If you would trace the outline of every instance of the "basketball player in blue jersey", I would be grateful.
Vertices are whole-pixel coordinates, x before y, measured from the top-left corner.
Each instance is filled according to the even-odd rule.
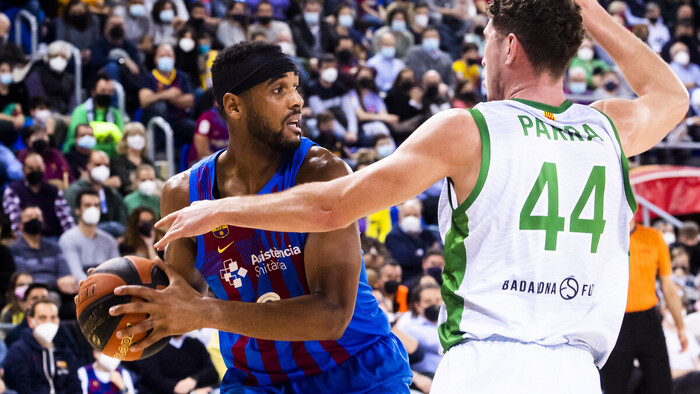
[[[228,368],[221,385],[223,393],[306,393],[319,392],[348,393],[365,392],[406,393],[412,379],[406,352],[397,338],[391,333],[387,318],[379,308],[368,285],[361,254],[358,227],[353,223],[335,231],[314,233],[273,232],[223,225],[195,238],[181,239],[170,244],[166,251],[166,264],[160,263],[170,278],[170,286],[162,291],[134,287],[117,290],[117,294],[138,295],[148,302],[121,305],[110,312],[115,315],[137,310],[150,315],[147,320],[118,334],[125,336],[152,329],[152,334],[131,347],[141,348],[166,335],[182,334],[205,326],[219,329],[221,353]],[[218,55],[212,67],[214,94],[230,134],[229,147],[202,160],[188,171],[169,179],[163,192],[162,213],[166,215],[198,201],[245,195],[278,192],[303,183],[332,180],[350,173],[344,162],[326,150],[301,137],[300,123],[303,100],[297,91],[299,78],[295,64],[275,45],[257,42],[243,42],[227,48]],[[209,287],[217,298],[205,297]]]
[[[637,155],[654,146],[685,117],[689,104],[686,88],[667,65],[640,40],[612,19],[596,0],[491,0],[488,6],[491,18],[485,30],[484,64],[489,101],[469,110],[446,110],[424,123],[390,156],[351,175],[329,181],[301,185],[279,193],[260,196],[240,196],[198,203],[166,217],[157,225],[169,231],[156,248],[178,238],[201,234],[218,225],[228,224],[279,231],[325,231],[344,227],[358,218],[411,198],[446,177],[438,214],[446,261],[442,291],[445,304],[440,314],[439,334],[445,354],[436,372],[431,390],[436,393],[596,393],[601,391],[598,369],[604,365],[616,342],[627,301],[629,226],[636,205],[629,182],[626,155]],[[562,91],[566,72],[585,35],[584,28],[614,60],[639,98],[602,100],[587,106],[569,102]]]

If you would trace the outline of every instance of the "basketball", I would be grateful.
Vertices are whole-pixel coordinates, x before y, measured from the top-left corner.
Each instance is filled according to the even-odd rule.
[[[116,316],[110,316],[109,309],[113,306],[143,299],[130,296],[116,296],[113,292],[115,288],[124,285],[138,285],[158,289],[166,288],[169,282],[165,272],[148,259],[134,256],[125,256],[111,259],[99,265],[81,284],[76,305],[76,312],[81,331],[92,347],[108,356],[125,361],[132,361],[149,357],[163,348],[169,342],[169,337],[164,338],[140,352],[133,352],[129,351],[131,344],[145,338],[151,331],[118,339],[115,334],[118,330],[135,325],[146,319],[148,315],[134,313]]]

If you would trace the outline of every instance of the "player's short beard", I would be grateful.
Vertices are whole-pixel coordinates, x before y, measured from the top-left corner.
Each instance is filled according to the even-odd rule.
[[[295,136],[290,138],[285,136],[284,129],[287,125],[283,124],[289,119],[284,119],[277,130],[259,115],[261,114],[251,106],[247,106],[248,110],[246,125],[251,136],[263,146],[269,149],[280,152],[286,152],[295,150],[301,145],[301,139]]]

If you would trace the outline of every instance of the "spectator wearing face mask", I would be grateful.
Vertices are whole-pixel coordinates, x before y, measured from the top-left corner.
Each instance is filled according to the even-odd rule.
[[[9,323],[13,325],[17,325],[24,319],[25,311],[29,309],[24,299],[24,295],[29,286],[34,281],[30,274],[14,271],[9,281],[9,287],[6,294],[6,304],[3,308],[0,314],[0,322],[5,323]],[[14,270],[14,261],[11,252],[7,256],[3,256],[4,261],[11,263]]]
[[[462,80],[467,79],[471,81],[474,86],[478,86],[481,81],[481,74],[482,70],[481,65],[481,60],[479,54],[479,49],[477,45],[470,42],[462,44],[462,57],[452,64],[452,69],[457,80]]]
[[[400,71],[387,94],[385,101],[388,112],[399,116],[400,124],[407,124],[404,135],[409,134],[416,129],[423,119],[422,110],[422,99],[423,93],[422,89],[415,85],[414,74],[411,69],[406,67]],[[399,140],[395,134],[395,140]],[[406,139],[405,135],[401,140]]]
[[[609,70],[602,73],[601,86],[593,93],[597,100],[619,97],[622,95],[620,87],[621,87],[619,74],[614,70]]]
[[[568,79],[567,83],[565,87],[565,93],[574,95],[578,96],[591,95],[592,92],[588,89],[587,74],[585,69],[581,67],[573,67],[568,70]]]
[[[394,8],[388,15],[386,25],[376,30],[373,35],[372,44],[374,53],[379,53],[381,50],[381,46],[380,41],[385,33],[391,33],[394,35],[396,52],[395,56],[400,59],[404,59],[408,50],[414,43],[413,35],[409,32],[407,27],[408,21],[408,14],[403,8]]]
[[[649,2],[646,6],[646,23],[649,28],[649,34],[648,43],[652,50],[657,53],[660,53],[664,45],[670,40],[671,36],[667,26],[664,23],[663,18],[661,18],[661,8],[656,2]]]
[[[396,57],[395,36],[391,33],[387,31],[380,39],[380,49],[374,56],[367,61],[367,67],[373,67],[377,72],[377,76],[375,80],[376,84],[380,91],[384,92],[388,92],[399,74],[405,67],[405,63]]]
[[[24,112],[28,106],[28,98],[24,83],[14,81],[13,72],[13,68],[14,64],[5,59],[0,59],[0,142],[8,147],[12,147],[17,140],[21,129],[31,125],[31,120],[24,116],[29,114]]]
[[[152,6],[151,13],[153,24],[149,36],[153,37],[153,47],[164,44],[176,45],[176,27],[181,27],[184,25],[182,17],[177,11],[175,2],[169,0],[157,0]],[[184,13],[189,17],[188,12]]]
[[[50,290],[57,291],[63,294],[70,295],[77,293],[78,283],[75,277],[71,276],[69,266],[56,242],[42,236],[44,221],[41,209],[36,206],[27,206],[22,210],[20,230],[22,235],[10,246],[18,272],[24,272],[30,274],[37,282],[46,284]]]
[[[423,33],[423,39],[421,44],[412,46],[408,51],[406,57],[406,66],[412,69],[416,77],[420,79],[429,70],[436,70],[440,75],[442,82],[451,86],[453,77],[452,66],[452,60],[450,55],[440,49],[440,37],[437,30],[430,28]]]
[[[310,58],[319,59],[323,53],[333,53],[335,46],[334,37],[332,27],[326,21],[321,19],[322,3],[318,0],[305,0],[303,8],[303,13],[292,20],[290,25],[296,46],[297,55],[304,58]]]
[[[29,205],[38,206],[41,210],[43,219],[42,234],[52,237],[57,237],[74,226],[73,219],[70,215],[70,209],[60,190],[54,186],[44,181],[45,166],[42,157],[35,153],[30,153],[25,158],[23,171],[25,179],[12,182],[5,190],[3,197],[3,210],[9,217],[11,224],[11,229],[15,236],[19,236],[21,232],[21,216],[22,208]]]
[[[4,362],[5,378],[8,388],[24,393],[36,393],[75,394],[81,391],[79,380],[77,376],[78,363],[72,350],[59,341],[54,340],[58,331],[60,320],[58,314],[58,307],[54,301],[48,298],[42,298],[30,308],[28,320],[29,328],[23,331],[20,339],[9,348],[8,355]]]
[[[670,63],[670,67],[683,83],[689,91],[700,86],[700,66],[690,62],[689,51],[685,43],[677,42],[670,48],[670,53],[673,60]]]
[[[355,76],[355,89],[348,93],[352,99],[356,115],[361,126],[361,131],[358,140],[359,146],[371,146],[374,138],[379,135],[383,135],[391,138],[391,131],[389,127],[395,127],[398,123],[398,116],[388,113],[384,102],[381,98],[375,82],[376,76],[376,70],[369,67],[360,67]]]
[[[128,223],[124,235],[118,239],[119,251],[121,255],[134,255],[150,259],[153,259],[159,255],[153,246],[156,240],[156,233],[154,226],[157,219],[155,212],[150,208],[144,206],[135,208],[129,216]]]
[[[50,147],[49,140],[49,136],[45,129],[38,125],[27,128],[23,133],[23,139],[28,147],[18,153],[17,158],[23,163],[29,153],[36,153],[42,157],[45,167],[43,176],[43,180],[48,182],[58,187],[62,190],[65,190],[68,184],[74,179],[67,161],[58,149]]]
[[[319,133],[319,135],[312,138],[314,142],[330,151],[337,156],[343,158],[349,156],[348,152],[343,140],[339,138],[335,130],[335,119],[333,113],[329,111],[324,111],[317,116],[317,126]]]
[[[430,8],[428,3],[424,2],[417,2],[414,7],[412,12],[413,17],[409,27],[410,31],[413,35],[415,43],[420,43],[422,40],[423,34],[429,26],[430,18]]]
[[[226,14],[226,19],[222,22],[219,25],[216,32],[216,37],[221,44],[226,47],[248,39],[250,22],[248,16],[248,11],[246,2],[238,1],[234,1],[229,3]]]
[[[396,150],[396,146],[394,140],[390,136],[382,134],[374,136],[373,142],[374,142],[373,146],[378,160],[386,158]]]
[[[75,196],[76,213],[79,218],[77,226],[63,234],[59,240],[59,245],[69,265],[71,274],[79,280],[84,280],[87,276],[86,271],[112,258],[120,256],[116,240],[112,235],[98,228],[101,216],[101,204],[99,192],[91,189],[84,189]]]
[[[261,32],[265,34],[267,42],[277,42],[279,34],[286,34],[292,37],[292,32],[289,25],[285,22],[281,20],[273,20],[273,6],[269,1],[263,0],[258,3],[256,14],[256,18],[257,22],[251,25],[250,32]]]
[[[155,172],[154,168],[148,164],[141,164],[136,171],[136,180],[135,178],[136,189],[124,198],[124,203],[126,204],[128,213],[131,214],[137,207],[147,207],[151,209],[155,212],[160,212],[160,200],[159,193],[156,181]],[[160,219],[160,215],[158,215],[156,219]]]
[[[328,110],[332,111],[336,119],[336,131],[339,131],[349,145],[357,142],[358,134],[358,127],[357,118],[354,105],[352,98],[347,91],[338,80],[338,64],[336,58],[331,54],[325,54],[319,61],[319,77],[309,83],[306,92],[308,96],[308,100],[310,116],[314,116],[324,111]],[[311,127],[316,127],[312,122],[306,123]]]
[[[115,176],[110,176],[110,161],[108,157],[104,152],[98,151],[93,151],[88,162],[87,167],[90,176],[86,179],[80,179],[73,183],[65,192],[66,199],[70,205],[76,220],[81,219],[79,211],[80,207],[77,197],[83,190],[89,189],[97,193],[99,200],[99,211],[98,220],[101,229],[108,232],[116,237],[122,234],[123,232],[127,216],[126,207],[120,194],[116,188],[120,182],[119,177]],[[94,215],[89,217],[93,219]]]
[[[80,0],[71,0],[64,9],[62,18],[54,18],[55,30],[55,39],[65,41],[73,45],[81,51],[81,55],[84,65],[91,58],[90,48],[93,42],[99,38],[100,34],[100,25],[98,17],[91,12],[86,4]]]
[[[187,73],[175,69],[175,54],[172,46],[165,44],[157,46],[154,59],[156,67],[149,73],[143,76],[138,96],[141,107],[144,108],[142,121],[145,125],[154,117],[159,116],[163,118],[170,124],[179,143],[179,144],[191,142],[194,133],[195,123],[188,115],[189,111],[194,106],[194,95],[190,79]],[[159,132],[156,136],[156,148],[163,146],[163,136]]]
[[[205,3],[204,1],[198,0],[190,1],[188,5],[190,15],[186,25],[191,27],[200,34],[205,33],[208,35],[215,35],[216,33],[217,27],[222,21],[219,17],[211,16],[208,10],[211,6],[210,2]]]
[[[71,148],[64,156],[69,164],[74,179],[88,177],[87,166],[91,152],[96,144],[96,141],[92,127],[88,123],[78,124],[76,128],[75,139],[75,143]]]
[[[386,241],[386,245],[392,255],[392,257],[398,261],[402,268],[404,282],[422,273],[422,258],[427,250],[431,247],[435,246],[439,246],[439,242],[435,237],[433,233],[423,228],[422,221],[422,205],[418,199],[411,199],[399,206],[399,221],[398,226],[395,226],[387,236]]]
[[[470,79],[463,79],[465,80],[458,81],[455,87],[455,92],[453,97],[452,104],[453,108],[473,108],[480,101],[475,89],[474,85]]]
[[[122,84],[127,95],[134,94],[138,86],[140,74],[142,69],[140,63],[140,56],[135,44],[126,38],[126,34],[124,16],[113,14],[106,19],[104,27],[104,31],[91,47],[91,58],[90,63],[91,75],[96,75],[100,72],[104,72],[112,79]]]
[[[586,74],[586,80],[588,89],[592,90],[596,88],[598,84],[595,83],[594,78],[594,71],[599,70],[602,72],[608,70],[609,66],[603,61],[599,59],[595,59],[594,43],[590,38],[585,37],[576,55],[570,64],[570,68],[581,68],[585,70]]]
[[[125,33],[125,38],[135,44],[137,48],[145,53],[152,53],[153,47],[153,38],[148,34],[152,31],[153,21],[144,0],[127,0],[124,11]]]
[[[175,69],[179,70],[186,73],[195,87],[198,85],[202,72],[201,65],[206,62],[201,58],[208,56],[208,52],[203,54],[198,44],[199,39],[202,37],[202,34],[196,32],[196,30],[190,26],[186,26],[178,31],[177,35],[178,41],[178,45],[174,47],[175,55]]]
[[[94,350],[93,355],[95,360],[93,363],[80,367],[77,371],[77,373],[83,393],[106,394],[111,393],[134,394],[135,390],[132,378],[130,372],[120,365],[120,360],[115,358],[110,357],[105,354]]]
[[[91,97],[81,104],[76,107],[72,114],[67,136],[63,149],[64,153],[68,152],[75,143],[75,130],[78,125],[86,123],[92,127],[96,141],[95,150],[99,150],[104,152],[111,156],[115,155],[118,141],[122,138],[123,122],[123,116],[119,109],[111,105],[114,92],[114,85],[110,77],[104,73],[99,73],[96,78],[92,88]]]
[[[68,114],[76,105],[74,91],[74,78],[73,71],[67,68],[68,63],[72,56],[70,46],[66,41],[55,41],[47,46],[47,52],[42,61],[37,64],[27,76],[24,81],[26,87],[30,98],[39,97],[43,96],[48,99],[49,108],[52,112],[60,114]]]
[[[700,45],[695,35],[695,28],[693,20],[679,20],[674,30],[674,36],[664,46],[661,52],[661,56],[668,62],[673,61],[670,51],[672,46],[678,42],[684,43],[688,49],[691,63],[699,64],[700,58],[700,54],[698,51],[698,45]]]
[[[429,70],[423,74],[422,83],[423,92],[422,99],[422,112],[426,118],[450,108],[449,87],[442,82],[440,74],[434,70]]]
[[[136,189],[135,181],[137,168],[144,164],[154,167],[154,163],[147,157],[147,146],[146,131],[143,125],[137,122],[129,122],[124,129],[124,135],[117,148],[118,155],[111,161],[110,171],[112,175],[118,177],[121,185],[118,189],[124,197]]]
[[[396,327],[407,335],[418,341],[419,345],[424,351],[425,354],[421,361],[411,365],[411,369],[423,375],[433,376],[442,357],[437,322],[440,308],[443,303],[439,285],[432,280],[419,285],[410,292],[410,297],[411,312],[403,315],[398,319]]]
[[[352,39],[353,43],[368,46],[371,44],[370,40],[357,30],[354,27],[356,17],[354,8],[346,3],[341,3],[336,9],[334,14],[335,18],[335,24],[332,31],[336,44],[339,37],[349,37]]]
[[[438,247],[430,247],[425,253],[422,259],[422,275],[414,277],[413,279],[405,282],[405,285],[412,289],[413,289],[421,283],[424,282],[426,277],[432,278],[437,284],[442,285],[443,280],[442,278],[442,274],[445,265],[444,252],[442,248]]]
[[[690,255],[681,247],[676,247],[670,250],[672,273],[672,279],[682,292],[682,300],[684,305],[687,305],[687,312],[691,313],[696,311],[696,302],[699,298],[699,292],[695,285],[696,281],[696,277],[690,273]]]

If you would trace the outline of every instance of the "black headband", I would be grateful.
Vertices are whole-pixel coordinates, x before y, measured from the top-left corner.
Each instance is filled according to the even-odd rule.
[[[256,55],[244,61],[236,66],[236,71],[223,76],[222,80],[217,82],[213,88],[214,97],[219,105],[223,110],[223,96],[227,93],[231,93],[239,95],[255,86],[272,78],[277,77],[286,73],[298,71],[296,64],[292,61],[290,57],[280,51],[271,51],[267,53]]]

